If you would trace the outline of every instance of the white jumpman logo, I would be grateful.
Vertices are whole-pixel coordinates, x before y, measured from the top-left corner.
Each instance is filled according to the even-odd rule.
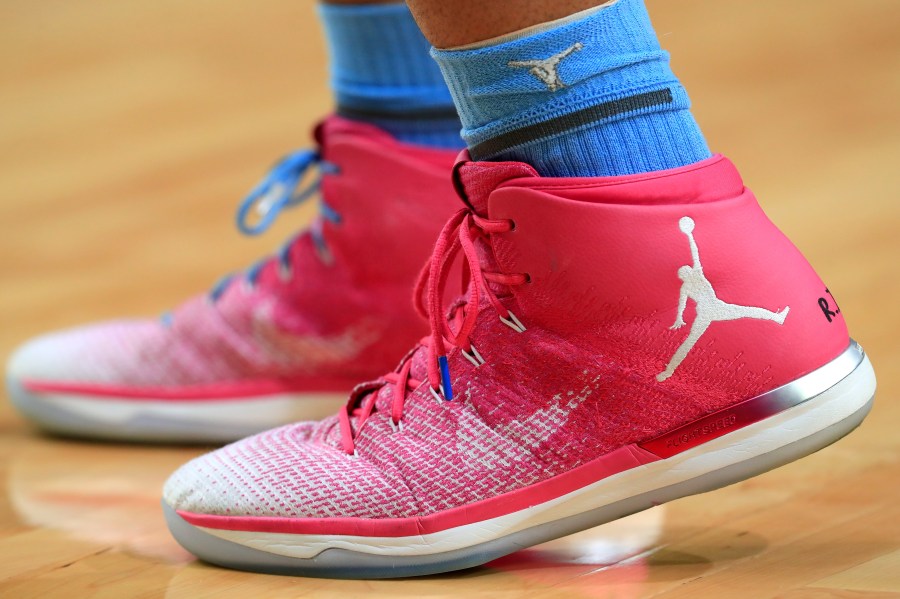
[[[528,60],[518,61],[508,61],[507,66],[513,68],[528,68],[530,73],[536,77],[548,87],[549,91],[554,92],[566,86],[560,78],[557,71],[559,63],[565,58],[574,52],[583,49],[583,44],[578,42],[565,50],[550,57],[545,59]]]
[[[718,298],[711,284],[704,274],[700,261],[698,248],[693,236],[694,220],[686,216],[679,220],[679,229],[688,236],[694,266],[681,266],[678,270],[678,276],[682,281],[676,320],[670,329],[674,330],[685,326],[683,318],[688,298],[695,302],[696,315],[688,336],[672,357],[665,370],[656,377],[660,382],[670,378],[674,372],[710,325],[714,322],[750,318],[774,321],[780,325],[784,322],[790,308],[786,307],[777,313],[763,308],[743,306],[726,303]]]

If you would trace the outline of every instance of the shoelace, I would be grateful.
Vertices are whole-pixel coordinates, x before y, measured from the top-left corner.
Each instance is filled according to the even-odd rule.
[[[450,347],[458,347],[464,357],[477,368],[486,362],[470,340],[478,315],[482,294],[490,302],[503,323],[521,334],[526,329],[516,316],[500,302],[489,283],[494,283],[506,286],[522,285],[530,280],[528,274],[509,274],[486,271],[481,266],[475,245],[477,240],[493,233],[509,232],[515,227],[511,220],[493,220],[481,218],[467,209],[462,209],[451,218],[440,233],[430,261],[422,271],[416,285],[415,298],[417,310],[430,322],[431,334],[421,340],[419,345],[428,348],[427,381],[432,395],[439,401],[452,401],[454,397],[447,355]],[[412,361],[417,348],[407,355],[397,370],[382,377],[381,381],[359,387],[339,414],[340,435],[343,449],[350,455],[355,455],[355,442],[375,408],[379,388],[385,385],[393,385],[390,423],[395,430],[402,430],[403,407],[407,394],[414,391],[425,382],[411,377]],[[460,302],[445,316],[443,301],[446,284],[456,258],[461,251],[465,259],[463,266],[463,286],[469,289],[464,302]],[[355,432],[352,421],[355,415],[357,424]]]
[[[236,225],[240,232],[249,236],[259,235],[269,229],[282,211],[303,204],[319,191],[323,175],[339,173],[337,165],[322,159],[316,150],[301,150],[292,153],[280,160],[254,188],[240,204],[236,216]],[[288,239],[276,252],[274,257],[279,261],[279,273],[283,280],[290,280],[292,273],[290,250],[299,235],[309,232],[320,257],[330,255],[319,227],[314,225],[307,231],[303,231]],[[251,287],[255,285],[262,270],[273,257],[264,257],[245,271],[244,279]],[[236,277],[233,273],[220,278],[209,293],[210,301],[217,301]],[[320,203],[320,216],[333,223],[341,222],[341,216],[321,198]],[[318,165],[319,176],[303,189],[296,189],[307,172],[313,165]],[[259,217],[255,224],[249,224],[250,211],[255,211]]]

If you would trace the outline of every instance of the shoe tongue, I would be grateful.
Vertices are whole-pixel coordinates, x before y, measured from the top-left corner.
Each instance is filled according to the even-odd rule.
[[[481,162],[463,161],[458,163],[454,169],[453,178],[457,191],[463,200],[480,216],[486,217],[488,197],[499,185],[509,180],[524,177],[539,177],[538,173],[529,165],[518,162]]]

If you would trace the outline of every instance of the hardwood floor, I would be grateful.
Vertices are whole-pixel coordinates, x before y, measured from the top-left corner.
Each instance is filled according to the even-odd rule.
[[[228,571],[196,562],[168,536],[159,507],[159,487],[171,471],[203,449],[96,444],[42,437],[2,401],[0,406],[0,597],[334,597],[363,594],[367,597],[900,597],[900,309],[900,36],[900,5],[894,0],[843,2],[761,0],[744,2],[650,0],[657,29],[695,103],[695,112],[713,147],[733,158],[771,216],[807,255],[836,294],[855,336],[869,352],[879,377],[879,395],[870,418],[851,436],[814,456],[732,487],[682,500],[461,573],[402,581],[340,581],[285,578]],[[0,25],[0,314],[0,356],[35,334],[96,319],[159,313],[272,248],[310,214],[290,215],[262,239],[240,238],[232,228],[234,206],[277,155],[309,142],[308,128],[330,108],[325,54],[312,3],[294,0],[81,2],[6,0]]]

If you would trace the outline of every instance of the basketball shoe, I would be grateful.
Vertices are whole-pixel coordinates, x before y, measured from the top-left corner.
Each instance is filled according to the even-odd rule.
[[[826,287],[799,252],[767,218],[731,163],[719,155],[696,165],[663,172],[608,178],[544,178],[522,163],[460,163],[454,172],[467,207],[455,214],[442,231],[416,297],[430,321],[431,333],[394,372],[356,388],[338,415],[320,422],[289,425],[240,441],[184,465],[166,483],[163,502],[170,528],[182,545],[205,561],[236,568],[300,575],[366,578],[412,576],[465,568],[686,495],[707,491],[742,480],[816,451],[855,429],[870,409],[875,389],[875,375],[861,347],[849,338],[843,317]],[[460,254],[469,283],[465,295],[445,310],[441,302],[450,266]]]
[[[238,212],[238,224],[247,233],[257,233],[269,225],[279,212],[312,196],[321,185],[321,215],[309,229],[291,240],[273,257],[265,259],[240,275],[227,277],[208,294],[194,298],[161,319],[111,322],[51,334],[28,342],[14,354],[8,365],[8,393],[21,412],[46,430],[89,437],[149,441],[210,442],[231,440],[299,419],[316,419],[335,412],[355,383],[391,369],[405,350],[428,330],[409,305],[410,290],[441,226],[458,204],[448,174],[458,153],[399,143],[378,128],[332,117],[316,130],[319,151],[302,151],[285,158],[249,196]],[[303,190],[296,189],[305,171],[319,167],[320,179]],[[262,215],[250,224],[253,210]]]

